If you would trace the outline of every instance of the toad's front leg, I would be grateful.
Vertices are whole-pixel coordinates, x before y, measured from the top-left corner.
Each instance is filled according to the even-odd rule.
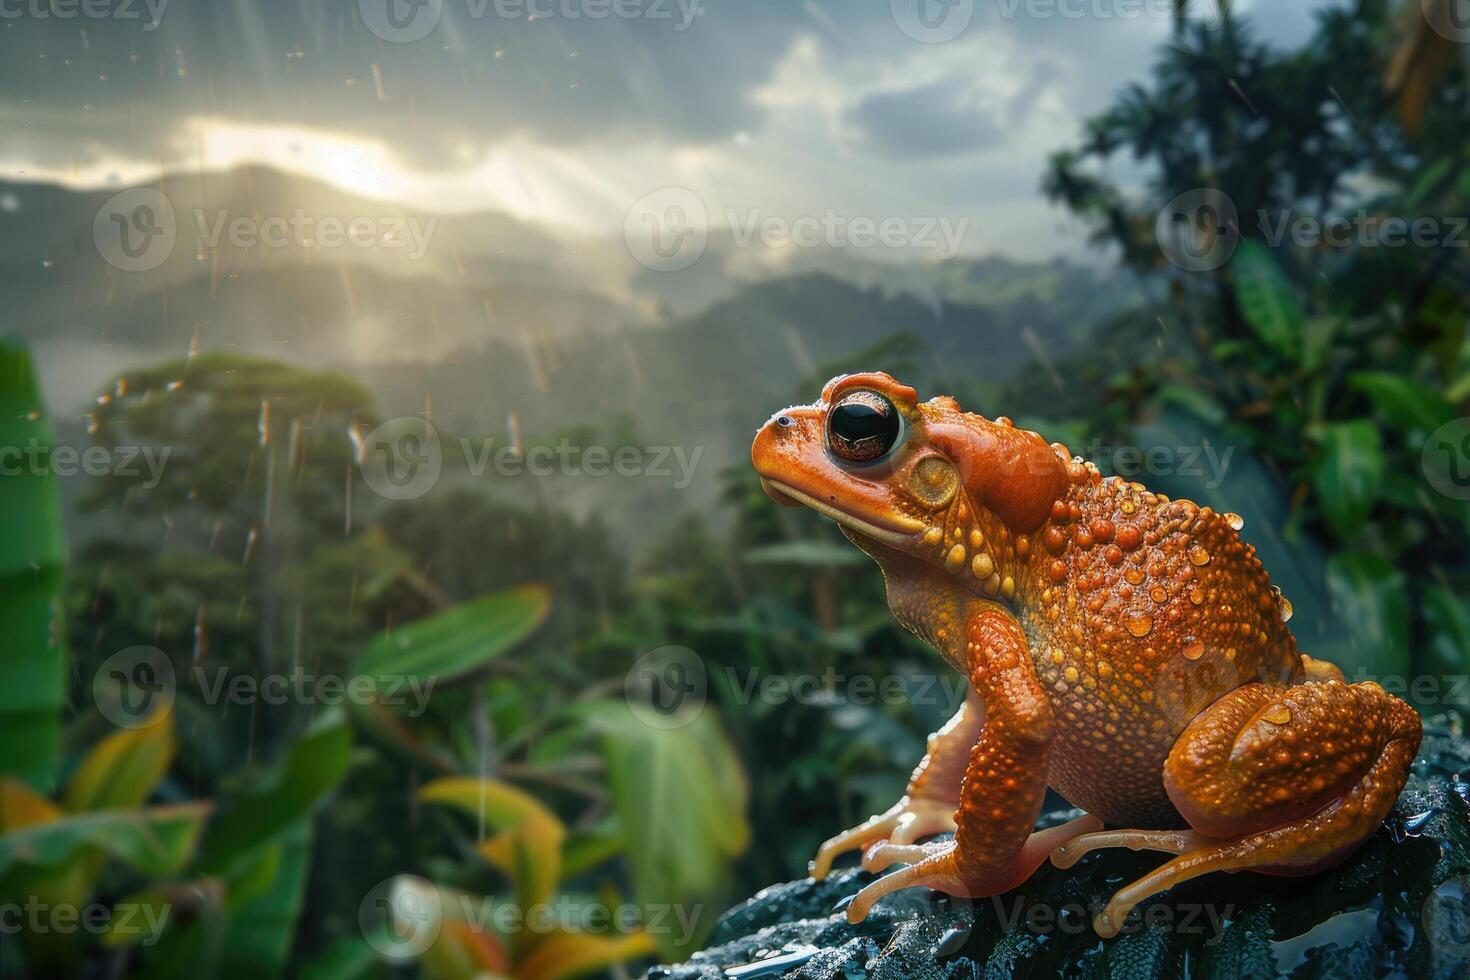
[[[903,797],[888,810],[826,841],[811,864],[810,872],[813,879],[822,880],[829,874],[834,859],[844,853],[885,842],[904,847],[923,837],[956,829],[953,815],[960,798],[960,790],[969,754],[980,732],[984,718],[983,704],[973,689],[968,692],[966,701],[944,727],[929,737],[926,755],[913,774]]]
[[[878,899],[901,888],[921,886],[972,898],[1000,894],[1025,880],[1066,839],[1101,825],[1092,817],[1083,817],[1063,826],[1031,834],[1045,795],[1054,724],[1051,706],[1034,672],[1024,632],[1009,611],[993,603],[977,603],[966,617],[966,661],[974,688],[984,703],[984,726],[969,755],[955,815],[957,830],[954,839],[915,846],[880,844],[869,851],[864,863],[871,871],[901,861],[911,865],[864,887],[848,908],[849,921],[860,922]]]

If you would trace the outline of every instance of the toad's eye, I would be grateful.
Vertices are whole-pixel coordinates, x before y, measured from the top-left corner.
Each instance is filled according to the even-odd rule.
[[[890,401],[877,393],[869,391],[856,391],[842,397],[832,408],[828,417],[828,441],[833,454],[846,461],[862,463],[877,460],[893,448],[899,436],[901,420],[898,411]]]

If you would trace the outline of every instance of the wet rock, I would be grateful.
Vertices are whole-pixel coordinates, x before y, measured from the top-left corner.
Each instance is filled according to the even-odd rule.
[[[825,882],[795,881],[770,887],[725,914],[705,949],[683,965],[654,968],[649,980],[737,980],[770,976],[810,980],[951,980],[1022,975],[1241,978],[1264,977],[1470,977],[1470,748],[1459,716],[1446,715],[1427,721],[1424,742],[1409,783],[1379,833],[1341,866],[1308,878],[1215,874],[1187,882],[1139,906],[1119,936],[1104,942],[1093,933],[1090,920],[1116,889],[1161,863],[1162,856],[1115,850],[1094,852],[1065,872],[1045,864],[1024,886],[996,898],[965,900],[912,889],[887,897],[861,925],[851,926],[836,906],[874,877],[855,868],[836,872]],[[1043,816],[1043,827],[1070,819],[1077,811],[1059,811]]]

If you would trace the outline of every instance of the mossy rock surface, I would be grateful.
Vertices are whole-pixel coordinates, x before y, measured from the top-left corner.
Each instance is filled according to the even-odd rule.
[[[1209,875],[1186,883],[1140,906],[1118,937],[1102,941],[1091,931],[1090,920],[1116,889],[1161,863],[1162,856],[1114,850],[1095,852],[1065,872],[1045,864],[1023,887],[995,898],[967,901],[913,888],[882,900],[861,925],[852,926],[833,907],[874,877],[855,868],[836,872],[826,881],[799,880],[769,887],[723,916],[706,949],[683,965],[653,968],[648,980],[735,980],[769,976],[817,980],[1063,977],[1437,977],[1470,977],[1470,747],[1458,715],[1431,719],[1410,781],[1379,833],[1342,865],[1312,877],[1284,878],[1245,873]],[[1043,817],[1043,826],[1063,822],[1077,811],[1057,811]]]

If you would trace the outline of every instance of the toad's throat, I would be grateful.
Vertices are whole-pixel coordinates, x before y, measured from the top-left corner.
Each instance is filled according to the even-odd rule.
[[[901,548],[908,543],[910,538],[924,529],[923,522],[901,516],[885,518],[893,527],[883,527],[852,515],[779,481],[762,476],[763,489],[772,497],[784,496],[821,514],[863,535],[895,548]]]

